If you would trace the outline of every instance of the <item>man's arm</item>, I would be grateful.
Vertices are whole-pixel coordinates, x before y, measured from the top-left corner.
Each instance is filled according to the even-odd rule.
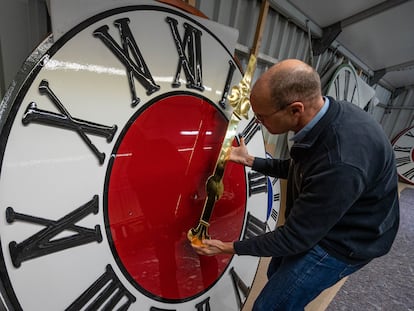
[[[286,179],[288,175],[289,167],[290,160],[268,159],[261,158],[255,157],[249,154],[243,138],[241,138],[239,147],[232,147],[228,156],[227,160],[250,167],[254,170],[269,176],[275,177],[282,178]]]

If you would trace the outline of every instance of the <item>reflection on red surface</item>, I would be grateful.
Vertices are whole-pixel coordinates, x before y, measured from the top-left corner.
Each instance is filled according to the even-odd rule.
[[[142,289],[157,297],[170,300],[182,300],[198,294],[213,284],[221,275],[231,260],[231,256],[218,256],[212,257],[198,256],[192,249],[186,236],[189,229],[198,224],[206,196],[205,185],[207,179],[213,172],[227,125],[227,121],[214,106],[199,98],[188,95],[175,95],[158,101],[139,115],[122,139],[113,164],[109,182],[107,211],[113,243],[122,264],[129,275]],[[228,163],[223,180],[225,192],[220,200],[216,202],[210,223],[209,233],[214,238],[230,241],[238,239],[242,228],[246,202],[246,186],[243,166]]]

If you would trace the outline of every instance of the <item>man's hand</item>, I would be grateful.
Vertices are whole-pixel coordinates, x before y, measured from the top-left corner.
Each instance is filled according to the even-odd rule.
[[[243,136],[240,140],[240,146],[238,147],[231,147],[231,149],[228,155],[227,160],[237,163],[245,165],[251,167],[253,165],[254,157],[250,155],[249,154],[246,146],[244,140]]]
[[[213,255],[222,254],[234,254],[235,252],[233,245],[233,242],[223,242],[219,240],[203,240],[201,246],[192,244],[193,249],[200,255],[213,256]]]

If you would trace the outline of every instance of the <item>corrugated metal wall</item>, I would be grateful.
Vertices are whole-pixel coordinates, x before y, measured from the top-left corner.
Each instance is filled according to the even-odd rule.
[[[290,58],[300,59],[312,65],[321,74],[322,85],[327,83],[335,68],[345,61],[351,61],[346,59],[336,51],[329,49],[319,56],[311,58],[308,32],[294,24],[270,6],[263,36],[254,80],[270,66],[283,59]],[[261,5],[261,0],[196,0],[196,7],[211,19],[225,25],[239,29],[239,43],[236,54],[245,69],[250,50],[253,45],[254,36]],[[380,85],[374,85],[376,93],[369,111],[377,121],[381,123],[390,140],[403,129],[413,124],[414,115],[413,104],[414,99],[413,88],[406,90],[396,96],[391,91]],[[368,74],[355,66],[364,81],[368,81]]]
[[[0,98],[4,95],[9,84],[15,75],[21,63],[43,38],[45,31],[47,20],[44,0],[34,1],[22,0],[18,2],[8,1],[1,15],[2,19],[0,31]],[[257,69],[255,73],[254,80],[270,66],[280,60],[288,58],[297,58],[312,64],[321,75],[323,85],[328,82],[333,71],[341,62],[347,60],[334,50],[328,50],[318,57],[311,57],[309,40],[307,31],[297,26],[270,6],[261,44]],[[196,0],[196,7],[211,19],[225,25],[238,29],[240,34],[236,54],[241,63],[245,67],[252,47],[261,5],[261,0]],[[383,126],[390,139],[403,129],[413,124],[414,114],[414,98],[413,94],[414,86],[406,90],[398,90],[393,93],[384,87],[377,85],[375,87],[378,106],[370,111],[373,115]],[[29,40],[8,40],[6,38],[20,38],[28,36]],[[362,70],[361,76],[367,82],[367,76]],[[22,4],[25,9],[19,9]],[[26,8],[30,8],[29,15]],[[15,42],[20,42],[17,46]]]
[[[309,42],[306,33],[284,17],[277,13],[274,9],[270,8],[266,22],[266,26],[264,31],[258,59],[258,64],[255,77],[259,76],[263,72],[270,66],[282,59],[291,58],[295,58],[307,61],[309,53]],[[246,64],[249,56],[249,52],[253,44],[257,21],[260,13],[261,1],[253,0],[231,0],[225,1],[213,0],[196,0],[196,7],[211,19],[225,25],[239,29],[239,36],[237,54],[242,64]]]

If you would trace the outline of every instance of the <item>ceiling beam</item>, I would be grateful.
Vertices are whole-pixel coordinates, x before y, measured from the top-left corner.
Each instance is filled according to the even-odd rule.
[[[410,69],[414,69],[414,60],[410,60],[412,61],[409,61],[399,64],[387,67],[384,69],[388,72],[395,71],[401,71]]]
[[[383,78],[385,74],[391,72],[396,71],[413,70],[414,68],[414,59],[410,61],[399,64],[383,68],[374,71],[373,75],[370,79],[369,83],[371,86],[377,83]]]
[[[313,37],[321,38],[323,34],[323,29],[318,25],[310,19],[287,0],[269,0],[270,6],[306,32],[310,31]],[[338,50],[338,52],[342,54],[353,62],[359,67],[366,71],[368,75],[372,74],[372,70],[365,65],[361,60],[344,47],[340,45],[337,41],[332,41],[331,47]],[[312,43],[314,46],[315,39]]]
[[[342,31],[342,27],[340,22],[338,22],[327,27],[323,28],[323,34],[320,39],[315,39],[313,43],[313,52],[316,56],[321,54],[327,50],[330,47],[337,37]]]
[[[322,36],[314,41],[314,55],[320,55],[330,47],[337,37],[342,31],[345,27],[349,26],[373,16],[391,9],[392,8],[412,0],[388,0],[369,8],[351,16],[326,27],[322,28]]]
[[[375,70],[373,74],[370,78],[369,81],[369,85],[372,86],[375,84],[377,84],[384,76],[387,73],[385,69],[381,69],[379,70]]]
[[[411,0],[387,0],[376,5],[351,16],[340,21],[342,29],[343,28],[352,25],[356,23],[364,20],[370,17],[386,11],[391,9],[406,2],[413,1]]]

